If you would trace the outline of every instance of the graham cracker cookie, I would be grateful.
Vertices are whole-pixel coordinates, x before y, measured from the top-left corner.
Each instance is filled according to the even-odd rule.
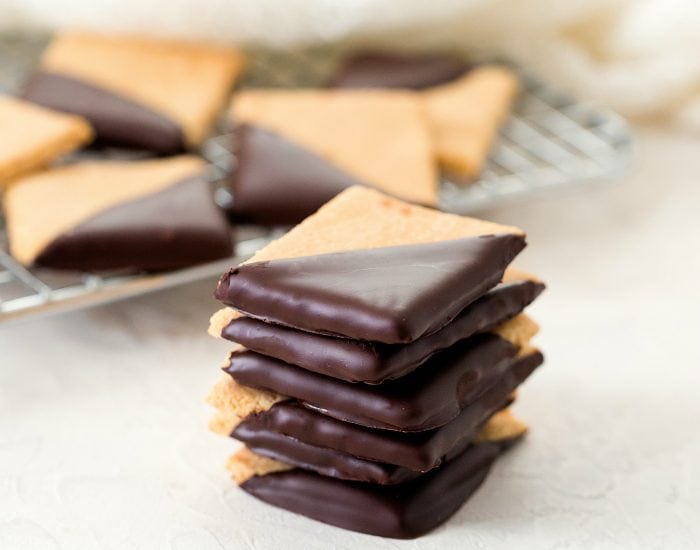
[[[248,415],[268,410],[275,404],[289,398],[275,392],[257,389],[242,385],[234,380],[229,376],[225,376],[213,387],[206,401],[218,411],[210,425],[211,430],[226,435],[243,419]],[[491,332],[508,341],[518,348],[518,358],[537,351],[528,344],[538,331],[538,325],[525,314],[521,314],[498,326]]]
[[[52,111],[12,97],[0,95],[0,187],[15,178],[37,169],[43,168],[56,158],[81,147],[92,139],[92,130],[87,121],[82,118]]]
[[[215,312],[210,319],[208,329],[208,334],[215,338],[221,338],[224,330],[233,320],[244,316],[242,313],[230,307],[225,307]],[[542,283],[541,279],[535,275],[526,271],[513,267],[509,266],[506,270],[502,279],[503,283],[512,283],[529,281],[535,283]]]
[[[181,127],[187,146],[196,147],[206,136],[218,112],[225,103],[230,89],[244,68],[244,55],[236,48],[130,36],[111,36],[73,31],[63,31],[55,36],[42,56],[39,71],[72,78],[103,89],[138,103],[169,118]]]
[[[344,251],[436,242],[490,234],[504,233],[525,234],[521,229],[473,218],[440,212],[432,209],[406,203],[375,190],[356,186],[344,191],[282,237],[270,243],[245,263],[277,259],[292,258]]]
[[[288,398],[272,392],[248,387],[237,383],[231,377],[227,376],[221,378],[214,387],[207,398],[207,403],[217,410],[218,415],[213,418],[209,428],[213,431],[228,436],[237,423],[249,414],[269,410],[274,404]]]
[[[481,172],[490,150],[518,92],[518,81],[516,75],[506,67],[485,65],[474,69],[456,81],[423,92],[422,97],[434,141],[435,152],[441,167],[447,171],[463,177],[476,178]]]
[[[262,127],[243,123],[236,125],[233,132],[233,152],[237,164],[227,180],[234,199],[226,206],[230,217],[236,222],[270,225],[294,225],[312,214],[341,191],[354,185],[366,185],[362,181],[303,146],[290,139]]]
[[[181,156],[167,159],[130,162],[103,161],[78,163],[43,172],[17,180],[6,193],[4,204],[11,253],[23,264],[86,270],[94,270],[131,267],[151,270],[168,269],[227,256],[231,253],[230,233],[224,217],[214,203],[210,186],[204,175],[205,161],[195,156]]]
[[[514,416],[511,410],[508,408],[500,411],[491,417],[476,437],[476,442],[485,442],[507,440],[514,439],[523,436],[528,431],[528,426]]]
[[[356,186],[344,191],[282,237],[268,244],[245,263],[307,256],[344,251],[436,242],[488,234],[503,233],[524,234],[521,229],[468,217],[445,213],[404,202],[372,189]],[[231,313],[222,313],[213,316],[219,326]]]
[[[277,472],[289,470],[294,467],[270,458],[264,457],[251,451],[247,448],[243,447],[228,459],[226,467],[232,475],[232,479],[239,485],[243,483],[254,476],[262,476]]]
[[[530,281],[536,283],[543,283],[542,279],[535,275],[527,271],[513,266],[509,266],[504,273],[503,277],[502,282],[507,283],[517,282],[524,281]]]
[[[256,125],[272,131],[308,149],[363,182],[408,201],[429,205],[437,204],[437,174],[429,132],[420,99],[413,92],[394,90],[251,90],[237,92],[232,101],[231,114],[235,122]]]
[[[528,353],[532,350],[528,345],[530,341],[539,331],[539,325],[526,314],[520,314],[501,324],[489,331],[514,344],[520,350],[519,357],[523,352]]]
[[[282,471],[291,470],[293,466],[257,454],[247,448],[243,447],[231,456],[227,463],[227,468],[231,473],[234,482],[240,485],[252,477],[257,476],[262,476]],[[505,442],[516,439],[527,432],[527,425],[515,417],[509,409],[504,409],[491,417],[484,425],[476,437],[476,441],[480,443],[494,442]]]

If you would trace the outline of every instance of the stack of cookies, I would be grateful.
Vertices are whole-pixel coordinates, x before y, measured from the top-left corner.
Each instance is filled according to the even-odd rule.
[[[542,354],[529,344],[538,326],[521,312],[545,287],[537,278],[508,266],[525,245],[525,234],[517,228],[447,214],[402,202],[370,188],[355,186],[341,193],[300,225],[221,278],[215,296],[228,307],[213,315],[209,332],[238,344],[224,364],[225,377],[215,386],[208,401],[218,410],[210,425],[214,431],[241,440],[246,446],[231,457],[228,465],[235,481],[246,491],[264,501],[333,525],[381,536],[404,538],[417,537],[447,520],[480,485],[496,457],[527,430],[508,410],[517,387],[542,363]]]

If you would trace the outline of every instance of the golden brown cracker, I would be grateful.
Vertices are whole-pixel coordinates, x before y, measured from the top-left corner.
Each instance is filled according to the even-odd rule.
[[[270,243],[254,255],[246,263],[354,250],[427,243],[505,232],[517,234],[524,233],[521,229],[468,217],[445,213],[404,202],[372,189],[355,186],[344,191],[282,237]]]
[[[196,146],[204,139],[217,114],[226,103],[230,89],[244,68],[244,56],[237,48],[131,36],[111,36],[73,31],[63,31],[55,36],[42,56],[41,70],[77,79],[120,95],[165,115],[181,127],[189,146]]]
[[[251,414],[268,410],[275,404],[289,398],[270,391],[252,388],[239,384],[226,374],[216,384],[208,396],[207,401],[211,406],[227,415],[242,419]]]
[[[433,138],[436,155],[442,168],[461,177],[475,178],[480,174],[500,128],[509,113],[518,91],[518,79],[512,71],[504,67],[492,65],[485,65],[474,69],[456,81],[433,88],[423,93],[422,96]]]
[[[153,194],[203,170],[205,161],[197,157],[184,155],[166,159],[126,162],[105,161],[83,162],[45,171],[16,180],[6,193],[3,202],[11,253],[22,264],[31,265],[37,257],[54,239],[103,211],[119,204]]]
[[[231,456],[227,463],[227,468],[231,473],[233,480],[240,485],[249,479],[254,476],[261,476],[273,473],[292,469],[292,466],[257,454],[244,447]]]
[[[267,128],[308,149],[362,181],[397,197],[420,204],[436,205],[438,184],[437,171],[429,132],[420,100],[416,94],[407,91],[385,90],[256,90],[243,90],[234,96],[231,112],[235,122],[243,122]]]
[[[475,440],[478,442],[490,442],[511,440],[524,435],[528,431],[528,426],[513,415],[510,409],[505,409],[492,416],[489,420],[482,428]]]
[[[489,331],[514,344],[520,350],[532,351],[528,348],[531,340],[539,331],[539,326],[535,321],[525,314],[522,313],[501,324]]]
[[[45,167],[58,157],[77,149],[91,140],[93,135],[92,128],[83,118],[56,112],[12,97],[0,95],[0,186],[8,183],[14,178]]]
[[[400,201],[375,190],[356,186],[341,193],[282,237],[270,243],[250,258],[246,263],[354,250],[425,243],[504,232],[522,234],[521,229],[468,217],[445,213]],[[212,316],[209,333],[217,337],[236,313],[230,308],[224,308]],[[529,280],[535,277],[525,272],[516,271],[506,277],[510,280]]]

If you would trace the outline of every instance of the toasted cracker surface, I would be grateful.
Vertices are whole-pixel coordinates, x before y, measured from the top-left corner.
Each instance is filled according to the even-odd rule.
[[[42,169],[59,156],[70,152],[89,142],[93,137],[92,127],[81,117],[60,113],[8,96],[0,95],[0,187],[10,182],[15,178],[35,170]]]
[[[168,117],[180,126],[189,144],[193,146],[199,144],[206,135],[216,115],[226,102],[230,89],[244,68],[244,56],[237,48],[131,36],[112,36],[73,31],[64,31],[57,34],[42,56],[40,69],[81,80],[142,104]]]
[[[501,126],[509,113],[518,90],[518,81],[516,75],[506,67],[485,65],[472,70],[456,81],[433,88],[422,94],[437,157],[442,168],[463,177],[476,178],[480,173]]]
[[[437,171],[430,134],[422,105],[414,92],[391,90],[251,90],[242,91],[234,96],[231,111],[234,122],[244,122],[267,128],[308,149],[362,181],[397,197],[417,203],[431,205],[437,204]]]
[[[7,191],[3,201],[11,252],[16,259],[26,265],[30,265],[41,252],[57,237],[103,211],[119,204],[153,194],[203,170],[205,162],[197,157],[185,155],[166,159],[128,162],[99,161],[78,163],[41,172],[16,180]]]

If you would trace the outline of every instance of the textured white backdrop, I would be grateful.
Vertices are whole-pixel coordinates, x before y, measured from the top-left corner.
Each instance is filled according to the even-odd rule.
[[[390,43],[407,47],[448,46],[504,53],[584,97],[614,107],[630,117],[666,116],[686,127],[700,132],[700,3],[691,0],[429,0],[142,0],[0,0],[0,29],[72,26],[160,34],[225,41],[284,45],[331,40]]]
[[[0,329],[0,550],[163,550],[266,549],[309,550],[373,548],[443,550],[494,549],[663,548],[684,550],[700,548],[700,440],[698,436],[700,368],[700,290],[699,158],[697,142],[650,131],[641,134],[639,165],[622,183],[568,196],[555,196],[494,211],[489,217],[528,229],[530,245],[519,262],[547,279],[550,288],[532,310],[544,329],[538,341],[547,354],[547,364],[526,384],[517,410],[533,427],[528,439],[499,462],[481,490],[447,525],[419,541],[399,542],[345,532],[269,507],[236,490],[222,466],[235,444],[205,431],[209,412],[203,401],[228,346],[205,336],[206,320],[216,306],[210,296],[214,280],[92,310]]]

